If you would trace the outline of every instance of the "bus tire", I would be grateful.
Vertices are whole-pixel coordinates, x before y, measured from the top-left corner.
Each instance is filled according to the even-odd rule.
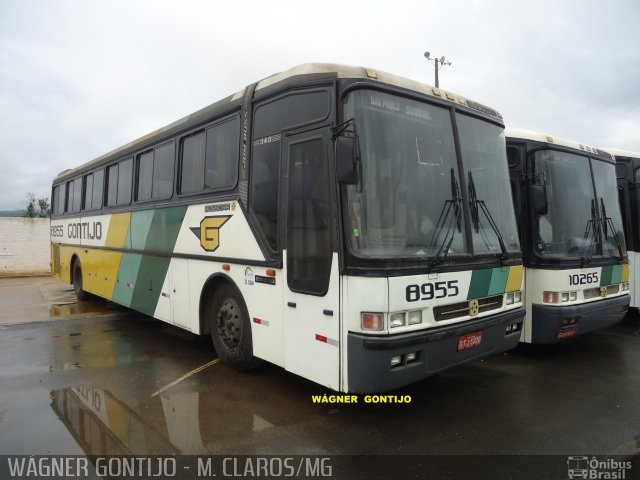
[[[241,295],[235,287],[228,283],[224,283],[217,288],[210,302],[207,311],[208,318],[211,323],[211,338],[218,356],[222,362],[240,371],[247,371],[257,367],[263,362],[253,356],[251,328],[248,311]]]
[[[74,289],[76,296],[79,301],[84,301],[89,299],[89,295],[83,288],[83,277],[80,262],[77,258],[73,264],[72,275],[72,281]]]

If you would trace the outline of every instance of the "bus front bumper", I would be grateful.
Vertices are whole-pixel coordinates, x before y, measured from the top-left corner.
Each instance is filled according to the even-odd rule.
[[[409,333],[380,337],[348,332],[348,391],[356,393],[366,393],[381,392],[399,388],[444,370],[472,360],[513,349],[518,343],[521,333],[521,326],[525,313],[525,309],[521,307],[471,321]],[[460,337],[482,331],[482,339],[479,345],[463,350],[458,350]],[[507,326],[520,324],[520,328],[507,334]],[[397,360],[400,356],[401,363],[392,366],[392,359]]]
[[[539,344],[551,344],[592,331],[612,326],[621,321],[628,310],[630,302],[630,295],[622,295],[611,298],[607,298],[592,302],[571,306],[552,306],[536,304],[532,306],[532,321],[531,342]]]

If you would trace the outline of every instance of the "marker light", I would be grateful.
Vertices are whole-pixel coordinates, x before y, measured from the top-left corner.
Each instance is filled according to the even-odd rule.
[[[384,328],[384,313],[361,312],[361,326],[363,330],[374,331],[382,331]]]

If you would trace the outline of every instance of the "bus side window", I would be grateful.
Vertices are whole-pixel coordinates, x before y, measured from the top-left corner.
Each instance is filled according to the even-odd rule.
[[[279,247],[278,240],[278,202],[280,187],[280,160],[281,134],[283,130],[309,125],[326,119],[330,113],[330,96],[328,90],[321,89],[310,91],[299,91],[289,92],[273,100],[268,101],[256,107],[252,138],[252,156],[250,197],[249,202],[257,220],[272,250],[277,251]]]
[[[107,196],[107,206],[115,206],[117,197],[117,189],[118,169],[119,167],[117,163],[107,168],[108,189]]]
[[[82,206],[83,210],[94,210],[102,207],[103,177],[103,170],[99,170],[84,176],[84,182],[83,204]]]
[[[84,189],[82,205],[83,210],[91,210],[92,208],[93,191],[94,183],[94,174],[90,173],[84,177]]]
[[[119,163],[117,194],[117,205],[128,205],[131,201],[132,177],[132,158]]]
[[[71,213],[76,213],[80,212],[81,201],[82,183],[81,177],[67,182],[68,201],[67,204],[67,211]]]
[[[254,147],[253,154],[252,179],[251,204],[257,220],[272,250],[276,251],[278,247],[277,227],[278,223],[278,204],[280,180],[280,142]]]

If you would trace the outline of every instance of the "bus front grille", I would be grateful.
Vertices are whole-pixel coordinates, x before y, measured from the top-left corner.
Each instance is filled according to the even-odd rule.
[[[443,321],[468,316],[469,314],[469,301],[459,303],[434,307],[433,312],[435,321]],[[478,299],[478,313],[482,313],[501,308],[503,303],[503,294],[494,296]]]

